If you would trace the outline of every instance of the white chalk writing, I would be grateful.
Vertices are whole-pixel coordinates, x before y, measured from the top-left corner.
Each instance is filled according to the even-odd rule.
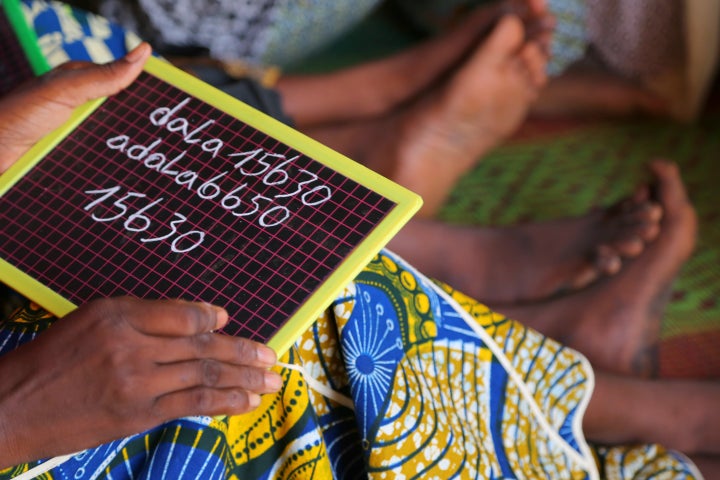
[[[158,198],[141,206],[131,199],[147,199],[147,194],[129,191],[122,194],[122,187],[118,185],[112,187],[94,190],[85,190],[85,194],[99,197],[83,206],[85,211],[93,211],[90,216],[94,220],[98,222],[107,222],[120,221],[124,219],[123,226],[128,232],[136,233],[145,232],[154,228],[153,221],[147,213],[152,209],[163,202],[165,198]],[[181,225],[188,220],[183,214],[173,211],[173,219],[169,223],[169,231],[163,235],[142,237],[140,241],[144,243],[160,242],[168,239],[172,251],[176,253],[184,253],[189,252],[201,245],[205,237],[205,232],[198,230],[191,230],[180,233]],[[99,216],[95,210],[102,206]],[[112,198],[120,196],[114,200]]]
[[[181,142],[173,141],[170,147],[162,135],[138,143],[125,134],[119,134],[106,139],[106,145],[109,149],[123,153],[128,159],[142,163],[146,168],[170,177],[178,185],[192,191],[202,200],[213,200],[237,217],[257,222],[260,226],[268,228],[280,225],[289,219],[292,213],[288,205],[290,199],[297,198],[300,204],[316,207],[330,200],[334,191],[316,174],[293,164],[301,155],[289,158],[285,155],[271,152],[261,147],[241,152],[217,138],[208,135],[208,130],[216,123],[214,119],[207,119],[197,127],[181,114],[191,101],[189,97],[172,106],[161,106],[149,113],[149,121],[155,126],[181,137]],[[218,158],[228,163],[224,168],[208,178],[202,178],[198,171],[192,169],[190,156],[187,149],[193,146],[210,155],[210,160]],[[264,187],[259,192],[257,186]]]

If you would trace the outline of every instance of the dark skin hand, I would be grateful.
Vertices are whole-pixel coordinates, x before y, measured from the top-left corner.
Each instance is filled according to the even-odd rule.
[[[260,404],[260,395],[278,391],[283,383],[279,374],[269,370],[277,362],[273,349],[249,340],[213,333],[228,322],[226,310],[212,305],[174,300],[153,301],[130,298],[94,300],[62,318],[35,340],[0,358],[0,469],[28,461],[74,452],[145,430],[168,420],[189,415],[244,414]],[[117,93],[137,77],[150,53],[149,45],[142,44],[125,58],[106,65],[70,63],[8,95],[0,101],[0,172],[4,172],[43,136],[64,123],[76,108],[89,100]]]
[[[100,65],[84,62],[69,62],[43,76],[20,87],[0,99],[0,173],[4,172],[23,154],[41,138],[67,121],[75,109],[88,101],[114,94],[126,87],[138,76],[151,52],[149,45],[143,43],[123,58],[111,63]]]
[[[245,339],[212,333],[227,323],[228,317],[224,310],[210,305],[173,300],[153,301],[130,298],[115,298],[90,302],[56,322],[54,326],[35,340],[3,356],[0,362],[0,450],[0,467],[89,448],[110,440],[142,431],[174,418],[193,415],[243,414],[258,406],[261,394],[276,392],[281,386],[281,377],[268,369],[277,361],[274,352],[266,346]]]

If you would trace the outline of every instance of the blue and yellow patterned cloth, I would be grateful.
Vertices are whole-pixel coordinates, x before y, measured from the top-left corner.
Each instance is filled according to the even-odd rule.
[[[683,455],[652,445],[593,448],[586,443],[580,424],[593,387],[592,371],[583,356],[497,313],[456,291],[430,281],[391,253],[384,250],[367,266],[281,360],[284,386],[278,394],[265,396],[260,407],[252,413],[220,419],[197,417],[177,419],[142,433],[81,452],[44,475],[46,479],[217,479],[390,478],[554,478],[597,479],[600,472],[622,479],[700,478],[695,468]],[[61,50],[70,58],[104,61],[125,52],[125,47],[136,42],[102,19],[55,4],[26,0],[26,14],[52,64],[62,57]],[[13,350],[48,328],[56,319],[29,302],[0,324],[0,354]],[[37,465],[32,463],[0,471],[0,480],[10,479]]]
[[[282,359],[284,387],[277,395],[265,396],[259,409],[249,414],[219,420],[206,417],[184,418],[161,425],[149,431],[82,452],[50,472],[46,478],[178,479],[419,478],[598,478],[598,463],[615,478],[648,479],[662,471],[666,478],[697,478],[694,467],[683,456],[654,445],[606,448],[595,452],[586,444],[581,431],[582,416],[592,390],[592,372],[584,357],[448,288],[436,285],[387,251],[379,254]],[[0,344],[4,353],[29,340],[54,321],[47,313],[29,304],[0,326]],[[33,465],[23,465],[0,472],[0,479],[13,478]]]

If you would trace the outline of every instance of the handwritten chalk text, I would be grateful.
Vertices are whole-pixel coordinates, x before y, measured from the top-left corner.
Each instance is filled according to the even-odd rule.
[[[289,158],[285,155],[272,152],[260,147],[241,152],[232,148],[219,139],[207,135],[207,131],[216,121],[210,118],[196,128],[181,113],[191,100],[189,96],[174,106],[160,106],[149,114],[149,121],[154,125],[181,136],[181,142],[173,142],[174,148],[182,143],[198,147],[213,158],[219,157],[228,163],[223,170],[217,171],[209,178],[202,178],[198,172],[190,167],[193,161],[187,149],[168,149],[166,139],[161,136],[139,143],[124,134],[116,135],[106,140],[106,145],[109,149],[124,153],[127,158],[141,163],[148,169],[173,178],[175,183],[192,191],[202,200],[213,200],[237,217],[245,217],[250,221],[255,221],[262,227],[272,227],[280,225],[289,219],[292,213],[287,204],[294,197],[303,205],[316,207],[328,201],[333,197],[333,191],[318,175],[294,164],[300,155]]]
[[[93,211],[91,218],[98,222],[108,222],[124,220],[123,225],[124,229],[134,233],[145,232],[153,228],[153,222],[148,213],[164,201],[164,197],[146,203],[141,207],[130,200],[134,198],[148,198],[145,194],[129,191],[122,195],[122,187],[118,185],[108,188],[84,191],[84,194],[99,197],[84,206],[84,211]],[[205,232],[198,230],[190,230],[180,234],[183,224],[187,221],[187,217],[177,212],[173,212],[174,219],[169,222],[169,231],[162,235],[139,238],[142,243],[160,242],[164,240],[169,241],[171,250],[176,253],[184,253],[189,252],[201,245],[205,237]],[[105,208],[100,209],[102,215],[98,215],[94,210],[101,205]],[[121,197],[114,200],[113,197]]]

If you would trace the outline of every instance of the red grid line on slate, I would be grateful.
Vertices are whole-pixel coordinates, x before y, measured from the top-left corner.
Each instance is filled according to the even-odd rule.
[[[0,97],[25,81],[34,77],[34,73],[28,60],[3,9],[0,7]]]
[[[265,341],[277,330],[393,207],[394,203],[242,122],[194,98],[177,110],[164,127],[149,122],[150,115],[157,107],[175,108],[189,96],[184,92],[144,73],[129,89],[108,100],[2,199],[3,207],[0,217],[21,240],[16,240],[4,233],[0,243],[0,255],[78,304],[95,297],[128,294],[149,298],[183,298],[220,304],[227,308],[232,319],[225,332]],[[143,244],[140,239],[165,235],[176,212],[188,217],[177,232],[205,231],[204,243],[186,254],[172,253],[168,241]],[[245,184],[236,195],[242,199],[241,214],[255,195],[261,194],[269,201],[258,199],[259,214],[238,217],[220,204],[223,196]],[[228,157],[231,153],[247,152],[260,148],[280,158],[271,158],[267,170],[256,159],[245,163],[247,176],[234,166],[243,157]],[[288,221],[273,227],[260,226],[260,215],[273,206],[289,209]],[[180,172],[175,177],[147,167],[145,163],[161,152],[168,161],[180,157],[170,169]],[[213,199],[201,199],[197,194],[200,184],[215,177],[222,193]],[[100,197],[86,192],[120,186],[118,194],[86,211],[86,206]],[[132,213],[161,198],[161,202],[144,212],[150,222],[137,219],[124,227]],[[122,134],[129,137],[123,151],[110,149],[108,141]],[[285,167],[288,175],[265,176],[284,160],[298,156]],[[307,193],[315,187],[320,191],[331,188],[332,198],[318,205],[320,198]],[[127,156],[155,143],[158,138],[163,139],[137,161]],[[202,150],[203,142],[208,151],[213,139],[221,139],[222,147],[217,155]],[[125,199],[120,207],[111,203],[130,191],[147,195]],[[104,219],[122,213],[125,204],[128,212],[112,222],[92,221],[92,214]],[[25,245],[38,244],[44,260],[29,252]],[[185,133],[168,129],[181,126],[180,116],[190,125]],[[148,223],[152,225],[146,231],[132,232],[126,229]],[[188,188],[175,181],[194,177],[198,179]]]

